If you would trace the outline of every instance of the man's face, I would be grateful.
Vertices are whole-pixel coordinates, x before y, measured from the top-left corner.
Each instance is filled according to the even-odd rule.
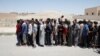
[[[73,20],[73,24],[76,24],[75,20],[74,22]]]

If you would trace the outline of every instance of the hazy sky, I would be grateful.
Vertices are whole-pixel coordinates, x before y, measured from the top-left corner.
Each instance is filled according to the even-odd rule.
[[[84,13],[84,9],[87,8],[91,7],[100,6],[100,0],[0,0],[0,12],[13,12],[11,11],[18,12],[36,12],[34,13],[38,12],[51,11],[59,11],[67,13],[82,14]]]

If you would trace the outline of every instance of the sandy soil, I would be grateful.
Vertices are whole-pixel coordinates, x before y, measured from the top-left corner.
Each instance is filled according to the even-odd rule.
[[[4,36],[6,35],[1,35],[0,38],[0,56],[100,56],[100,54],[99,54],[95,52],[94,51],[94,50],[90,48],[91,49],[85,48],[87,49],[83,49],[78,47],[74,47],[60,46],[51,46],[47,47],[49,46],[42,47],[38,47],[38,46],[35,48],[30,47],[26,46],[22,46],[18,47],[14,44],[16,44],[16,36],[14,35]]]

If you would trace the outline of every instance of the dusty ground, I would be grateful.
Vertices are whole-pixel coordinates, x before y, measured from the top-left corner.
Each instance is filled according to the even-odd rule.
[[[16,44],[16,36],[15,35],[11,35],[7,36],[2,35],[1,37],[0,35],[0,56],[100,56],[100,54],[96,53],[95,50],[90,48],[90,49],[87,48],[83,49],[78,47],[74,47],[60,46],[51,46],[47,47],[49,46],[42,47],[38,47],[38,46],[35,48],[30,47],[26,46],[22,46],[18,47],[14,44]]]

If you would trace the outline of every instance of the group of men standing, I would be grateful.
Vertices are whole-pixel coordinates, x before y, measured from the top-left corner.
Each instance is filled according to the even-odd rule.
[[[43,19],[38,20],[33,18],[30,20],[21,20],[23,19],[17,20],[16,30],[17,40],[17,44],[15,45],[19,46],[22,45],[26,45],[34,47],[36,47],[36,45],[43,47],[45,46],[43,45],[49,45],[47,46],[54,45],[62,45],[73,46],[88,47],[98,46],[99,48],[100,44],[100,26],[96,25],[99,23],[95,22],[87,21],[85,20],[77,22],[77,20],[76,19],[71,22],[66,19],[63,22],[62,18],[65,16],[61,16],[63,17],[56,19],[58,20],[47,18],[47,20],[45,21],[41,20]],[[74,24],[71,24],[72,23]]]

